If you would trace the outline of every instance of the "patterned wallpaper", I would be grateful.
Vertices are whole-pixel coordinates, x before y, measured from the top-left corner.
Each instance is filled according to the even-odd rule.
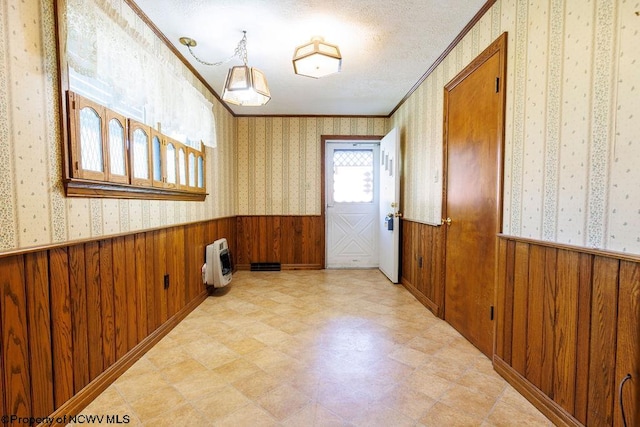
[[[234,170],[235,146],[235,120],[219,102],[199,84],[185,67],[184,74],[213,104],[218,145],[214,148],[206,148],[207,164],[207,189],[209,196],[202,202],[65,198],[62,183],[58,102],[59,96],[54,26],[53,0],[31,1],[8,0],[0,3],[0,251],[67,241],[227,216],[235,214]]]
[[[237,211],[239,215],[320,215],[321,208],[321,135],[385,135],[388,119],[382,118],[314,117],[241,117],[237,119]]]
[[[435,71],[393,116],[390,125],[400,128],[405,160],[404,193],[404,213],[406,218],[427,223],[438,223],[441,218],[443,86],[504,31],[508,32],[506,137],[505,141],[504,232],[513,235],[589,247],[640,254],[640,169],[637,165],[640,154],[637,120],[640,111],[639,34],[640,17],[634,13],[640,9],[640,1],[589,0],[532,2],[521,0],[498,0]]]
[[[504,31],[508,32],[508,54],[504,205],[504,232],[513,235],[640,254],[640,143],[637,130],[640,51],[638,47],[639,1],[584,0],[535,2],[520,0],[499,0],[391,119],[378,118],[306,117],[234,118],[206,92],[214,104],[218,148],[207,148],[207,187],[210,194],[205,202],[89,199],[65,199],[61,185],[58,94],[53,21],[53,0],[34,2],[11,0],[0,3],[0,251],[232,215],[275,214],[320,214],[320,135],[385,134],[392,125],[400,128],[404,155],[403,196],[405,218],[438,224],[441,214],[443,86]]]

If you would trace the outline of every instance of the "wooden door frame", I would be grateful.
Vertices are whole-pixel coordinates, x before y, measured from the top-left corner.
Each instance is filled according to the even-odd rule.
[[[321,188],[320,194],[321,218],[321,223],[323,224],[322,243],[322,268],[326,268],[326,226],[327,228],[326,219],[326,176],[325,172],[326,164],[325,160],[326,142],[332,140],[353,141],[380,140],[385,136],[373,135],[321,135],[321,162],[320,166],[321,170],[320,182]]]
[[[444,87],[443,134],[443,176],[442,199],[442,218],[447,218],[448,164],[448,130],[449,92],[453,89],[495,54],[499,54],[500,64],[499,69],[501,74],[496,85],[502,96],[499,97],[501,105],[500,109],[502,113],[499,118],[498,131],[496,136],[497,150],[496,157],[497,177],[496,200],[496,215],[498,227],[495,231],[495,249],[496,257],[494,265],[494,307],[496,307],[495,300],[495,290],[497,286],[498,260],[498,251],[499,241],[497,236],[502,233],[503,217],[504,166],[505,122],[506,109],[507,37],[507,32],[504,32],[450,81]],[[442,306],[441,317],[445,319],[446,303],[446,264],[447,256],[446,252],[448,233],[447,227],[443,225],[442,279],[441,284]],[[493,353],[495,354],[496,323],[494,320],[493,343]]]

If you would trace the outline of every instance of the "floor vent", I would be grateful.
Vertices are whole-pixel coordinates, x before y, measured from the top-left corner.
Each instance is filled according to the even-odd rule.
[[[262,263],[251,263],[251,267],[250,270],[253,271],[281,271],[281,264],[279,263],[264,262]]]

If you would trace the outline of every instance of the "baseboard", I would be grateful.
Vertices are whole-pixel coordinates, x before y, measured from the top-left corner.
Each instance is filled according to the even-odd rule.
[[[549,397],[527,380],[499,357],[494,354],[493,361],[494,370],[499,374],[521,394],[548,418],[557,426],[580,427],[585,427],[581,423]]]
[[[173,316],[169,319],[112,365],[83,388],[47,418],[55,420],[52,424],[40,424],[41,427],[50,426],[64,426],[68,422],[61,422],[70,416],[78,414],[90,403],[94,400],[148,351],[174,328],[181,321],[199,305],[205,300],[208,294],[205,290]]]
[[[413,296],[433,313],[437,317],[442,318],[442,314],[440,312],[440,307],[428,298],[423,294],[414,286],[407,280],[403,277],[401,279],[401,283]]]

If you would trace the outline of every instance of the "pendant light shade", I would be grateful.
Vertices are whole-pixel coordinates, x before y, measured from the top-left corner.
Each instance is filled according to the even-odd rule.
[[[246,31],[243,31],[243,37],[238,44],[234,54],[230,57],[224,60],[217,62],[210,62],[204,61],[196,56],[192,49],[197,45],[196,41],[188,37],[182,37],[179,39],[180,43],[186,46],[189,52],[199,63],[209,66],[218,66],[230,61],[235,57],[239,58],[243,61],[244,65],[231,67],[228,72],[222,94],[222,100],[229,103],[242,106],[261,106],[266,104],[271,98],[266,79],[262,71],[247,65],[247,51],[246,47],[247,43]]]
[[[294,52],[293,63],[295,73],[301,75],[316,78],[339,72],[341,69],[341,62],[342,58],[339,49],[336,45],[325,43],[324,38],[316,36],[311,39],[310,43],[297,47]]]
[[[256,68],[245,65],[243,66],[235,66],[229,69],[223,90],[222,99],[226,102],[242,106],[258,106],[265,105],[271,98],[270,93],[265,76],[261,71]]]

